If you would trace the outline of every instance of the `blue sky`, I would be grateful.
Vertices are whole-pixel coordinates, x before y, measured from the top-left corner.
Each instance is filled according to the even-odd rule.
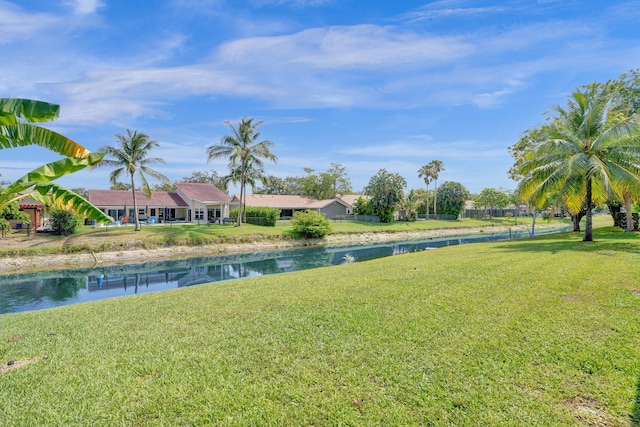
[[[304,175],[305,166],[324,172],[332,162],[346,166],[355,191],[361,190],[381,167],[404,176],[410,189],[425,187],[416,174],[420,166],[438,158],[446,166],[438,181],[458,181],[475,194],[485,187],[515,188],[505,174],[513,162],[506,148],[516,142],[524,131],[544,122],[544,114],[555,104],[565,104],[568,94],[579,85],[616,78],[620,73],[640,67],[639,1],[553,0],[523,1],[444,0],[440,1],[338,0],[60,0],[0,0],[0,96],[32,98],[61,104],[61,118],[46,125],[92,150],[114,142],[114,135],[129,129],[145,132],[161,144],[154,153],[168,162],[155,168],[175,182],[197,170],[227,172],[225,160],[206,163],[206,148],[228,133],[224,120],[235,122],[245,115],[263,121],[262,137],[274,141],[279,163],[266,165],[266,172],[280,177]],[[0,151],[0,179],[11,180],[57,157],[44,149],[32,147]],[[78,172],[58,181],[69,188],[109,189],[108,169]]]

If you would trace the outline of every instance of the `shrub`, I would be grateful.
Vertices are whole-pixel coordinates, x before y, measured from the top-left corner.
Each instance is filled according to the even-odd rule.
[[[246,207],[246,222],[251,224],[274,227],[277,221],[280,216],[281,210],[276,208],[262,207]],[[238,214],[238,209],[236,208],[230,211],[230,217],[237,220]]]
[[[326,218],[324,214],[320,214],[314,211],[295,211],[291,221],[292,231],[297,236],[307,238],[321,238],[327,235],[331,230],[331,226],[330,221]]]
[[[77,229],[81,222],[80,218],[76,215],[68,211],[59,209],[50,209],[50,215],[52,227],[55,233],[59,235],[69,235],[74,233]]]

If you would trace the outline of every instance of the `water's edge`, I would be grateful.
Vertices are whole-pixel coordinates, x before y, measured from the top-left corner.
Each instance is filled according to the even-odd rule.
[[[74,304],[119,296],[158,291],[175,288],[242,278],[296,271],[350,262],[354,262],[452,245],[486,241],[506,240],[514,238],[528,237],[528,231],[511,232],[411,240],[335,246],[318,246],[257,252],[167,260],[129,264],[32,273],[0,275],[0,314],[29,311]],[[537,235],[567,231],[567,226],[560,229],[536,231]]]

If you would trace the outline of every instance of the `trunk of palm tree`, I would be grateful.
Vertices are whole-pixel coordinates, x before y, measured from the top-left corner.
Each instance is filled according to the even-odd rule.
[[[535,232],[536,214],[535,209],[532,209],[532,223],[531,236],[532,238],[535,236]]]
[[[437,179],[435,179],[434,182],[434,216],[436,220],[437,218]]]
[[[133,199],[134,215],[135,226],[134,231],[140,231],[140,225],[138,215],[137,201],[136,197],[134,181],[134,175],[132,172],[131,177],[131,183],[133,195]],[[125,215],[126,217],[126,213],[125,211]]]
[[[633,232],[635,229],[635,225],[633,220],[632,207],[631,198],[629,194],[625,193],[624,197],[626,214],[626,231],[629,232]]]
[[[573,226],[573,232],[580,232],[580,222],[582,217],[578,214],[576,215],[571,215],[572,222]]]
[[[429,219],[429,201],[428,188],[428,184],[427,182],[426,189],[427,187],[426,196],[426,219]]]
[[[240,203],[238,212],[238,216],[236,226],[240,227],[242,223],[242,217],[244,209],[244,184],[245,176],[244,178],[245,173],[244,166],[241,171],[240,188]]]
[[[585,232],[584,236],[583,241],[593,241],[592,220],[592,178],[588,175],[586,182],[586,219]]]

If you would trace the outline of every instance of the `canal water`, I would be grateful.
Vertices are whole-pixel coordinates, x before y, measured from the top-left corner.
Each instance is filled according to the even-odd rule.
[[[152,292],[242,278],[289,272],[345,263],[361,261],[459,244],[527,237],[528,232],[520,231],[518,233],[480,234],[465,236],[342,246],[323,246],[273,251],[159,261],[113,266],[96,266],[91,268],[22,274],[0,275],[0,314],[38,310],[109,298]],[[539,234],[568,231],[564,228],[535,233]]]

